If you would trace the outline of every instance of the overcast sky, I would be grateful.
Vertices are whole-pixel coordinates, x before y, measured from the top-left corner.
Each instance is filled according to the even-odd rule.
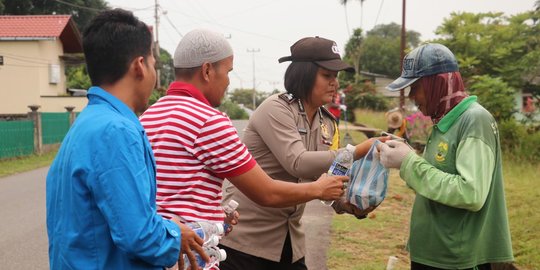
[[[193,29],[202,27],[215,30],[227,36],[235,52],[234,69],[230,76],[232,82],[228,89],[253,87],[253,59],[255,63],[255,82],[257,90],[270,91],[276,88],[283,89],[283,75],[289,62],[279,64],[276,59],[290,54],[289,47],[300,38],[317,35],[336,41],[343,54],[344,46],[353,30],[359,27],[369,31],[377,24],[385,24],[393,22],[401,25],[402,17],[402,0],[365,0],[361,6],[360,0],[350,0],[346,6],[341,5],[339,0],[158,0],[160,8],[159,40],[160,46],[166,49],[172,55],[182,35]],[[408,30],[414,30],[421,33],[423,41],[435,38],[434,30],[453,12],[503,12],[508,16],[533,9],[535,0],[453,0],[449,1],[435,0],[408,0],[406,8],[406,26]],[[154,25],[154,0],[107,0],[111,7],[120,7],[134,11],[135,15],[148,24]]]

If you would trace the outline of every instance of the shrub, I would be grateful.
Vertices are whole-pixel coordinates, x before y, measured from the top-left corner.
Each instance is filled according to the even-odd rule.
[[[498,122],[512,117],[515,111],[515,103],[514,98],[515,90],[499,78],[494,78],[487,75],[483,75],[481,76],[473,76],[469,82],[469,92],[474,95],[477,95],[479,103],[489,111]]]
[[[540,132],[538,132],[533,129],[529,129],[512,118],[500,122],[499,126],[501,145],[504,154],[509,155],[514,159],[535,162],[540,162]]]
[[[433,124],[430,117],[423,115],[420,111],[416,111],[405,118],[407,121],[407,133],[411,142],[418,143],[425,145],[428,137],[431,132],[432,126]]]
[[[347,120],[355,123],[355,117],[354,113],[353,113],[355,109],[368,109],[376,111],[384,111],[388,110],[390,104],[389,100],[385,97],[381,95],[376,92],[375,87],[370,81],[367,81],[361,85],[352,86],[350,90],[346,94],[345,102],[347,107]]]
[[[249,117],[246,111],[240,107],[235,103],[228,99],[227,99],[222,102],[218,109],[221,111],[226,113],[230,119],[236,120],[239,119],[248,119]]]

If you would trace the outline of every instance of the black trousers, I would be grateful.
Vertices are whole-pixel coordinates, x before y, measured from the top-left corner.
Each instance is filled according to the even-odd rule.
[[[437,268],[421,264],[413,262],[411,262],[411,270],[444,270],[446,269]],[[492,264],[489,263],[485,264],[479,265],[473,268],[465,269],[461,269],[464,270],[491,270],[491,265]]]
[[[276,262],[258,257],[221,245],[218,246],[227,252],[227,257],[225,261],[221,262],[219,266],[220,270],[244,270],[248,269],[259,270],[307,270],[307,267],[305,263],[305,257],[291,264],[292,258],[292,250],[290,237],[288,233],[282,250],[282,255],[279,262]]]

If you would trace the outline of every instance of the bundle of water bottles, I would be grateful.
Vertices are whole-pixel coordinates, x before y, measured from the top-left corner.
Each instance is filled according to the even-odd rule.
[[[221,261],[226,260],[226,254],[225,250],[219,248],[218,246],[220,238],[224,235],[230,225],[226,223],[218,223],[203,221],[199,221],[195,222],[185,223],[188,226],[204,240],[203,249],[206,254],[210,257],[210,261],[208,263],[203,260],[199,254],[195,253],[196,257],[197,265],[204,270],[211,269]],[[236,201],[232,200],[224,207],[224,211],[227,216],[233,215],[235,210],[238,205]],[[190,261],[184,253],[184,269],[190,269]]]

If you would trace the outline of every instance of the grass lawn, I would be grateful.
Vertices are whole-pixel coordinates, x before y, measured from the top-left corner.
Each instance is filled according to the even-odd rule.
[[[0,177],[6,176],[35,169],[47,166],[51,164],[58,150],[56,150],[40,155],[35,155],[35,154],[28,156],[17,158],[0,160]]]
[[[410,212],[414,198],[414,194],[404,183],[400,178],[397,170],[391,170],[387,195],[385,200],[367,219],[359,220],[347,215],[334,215],[332,226],[332,234],[331,245],[328,255],[328,268],[333,270],[368,269],[384,269],[389,256],[397,256],[399,260],[394,269],[410,269],[408,255],[405,247],[408,235]],[[507,204],[515,261],[515,265],[522,270],[540,269],[540,213],[536,208],[540,203],[540,189],[538,189],[538,172],[540,172],[540,164],[531,164],[527,162],[521,162],[510,157],[504,157],[503,167]],[[357,116],[358,122],[374,127],[385,129],[385,125],[383,113],[377,113],[361,111]],[[366,138],[362,134],[350,131],[350,135],[357,144]],[[371,117],[371,126],[363,117]]]

